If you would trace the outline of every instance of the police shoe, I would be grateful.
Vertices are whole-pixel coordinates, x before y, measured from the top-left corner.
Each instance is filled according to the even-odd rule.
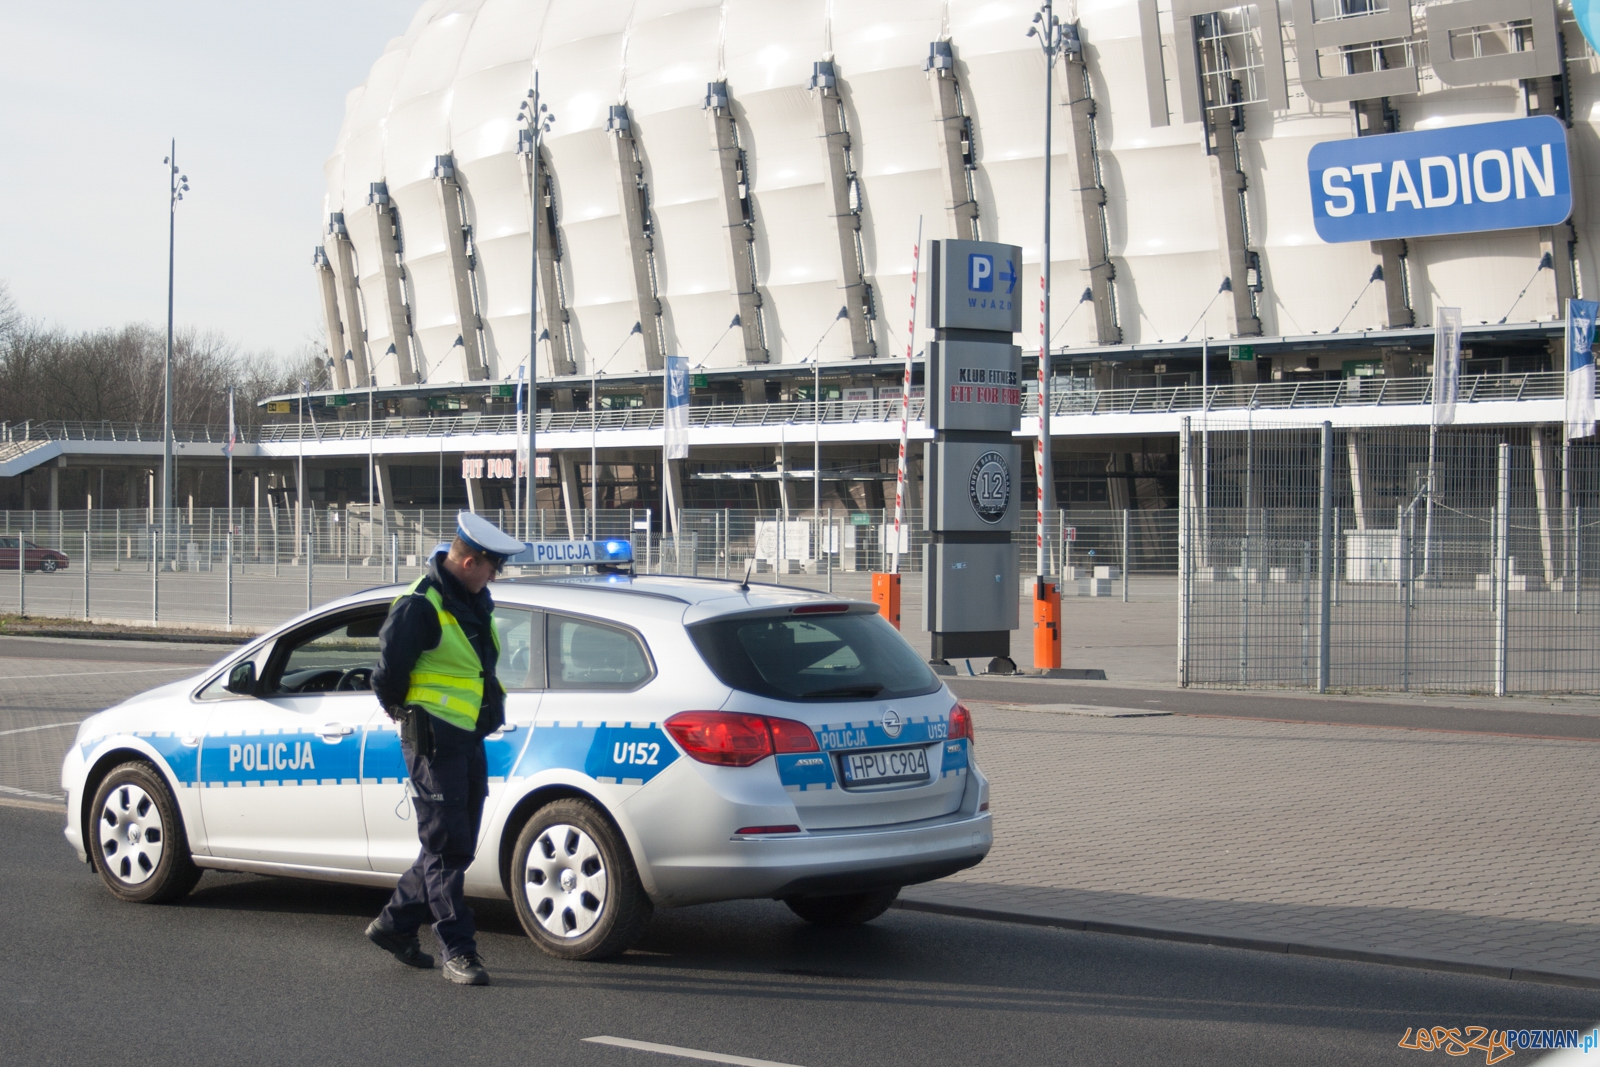
[[[431,969],[434,961],[432,956],[421,951],[418,936],[414,934],[407,938],[382,925],[379,919],[374,919],[365,930],[366,937],[377,946],[389,952],[398,960],[406,965],[420,969]]]
[[[489,985],[489,976],[480,957],[475,953],[465,953],[446,960],[444,967],[444,974],[452,983],[470,985]]]

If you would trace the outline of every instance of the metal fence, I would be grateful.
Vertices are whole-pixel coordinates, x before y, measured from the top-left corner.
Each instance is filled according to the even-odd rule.
[[[1600,578],[1600,449],[1588,442],[1566,445],[1540,427],[1513,430],[1257,428],[1213,422],[1210,427],[1191,426],[1181,442],[1178,674],[1181,684],[1506,693],[1600,692],[1600,628],[1594,615]]]
[[[413,573],[435,546],[453,534],[456,510],[339,508],[297,510],[269,507],[172,509],[164,518],[159,510],[0,511],[0,538],[18,537],[27,545],[23,570],[0,540],[0,613],[119,622],[257,628],[269,626],[324,602]],[[888,570],[895,564],[893,511],[683,510],[679,530],[661,537],[659,514],[641,509],[536,510],[531,517],[495,509],[484,515],[525,540],[615,538],[630,540],[640,572],[739,578],[749,569],[761,582],[798,582],[832,590],[834,577]],[[1048,517],[1045,537],[1052,574],[1066,574],[1064,593],[1132,600],[1172,600],[1176,593],[1177,510],[1057,512]],[[901,525],[899,570],[920,575],[926,538],[919,509],[909,509]],[[1034,573],[1036,534],[1031,527],[1014,535],[1023,575]]]

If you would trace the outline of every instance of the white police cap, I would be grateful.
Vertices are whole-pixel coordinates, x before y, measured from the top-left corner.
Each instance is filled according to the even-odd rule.
[[[459,511],[457,518],[456,536],[472,548],[502,558],[513,556],[524,551],[526,544],[509,536],[485,518],[468,511]]]

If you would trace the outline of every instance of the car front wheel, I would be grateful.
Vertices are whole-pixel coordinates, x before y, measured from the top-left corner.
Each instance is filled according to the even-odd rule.
[[[887,911],[897,897],[900,888],[893,888],[846,895],[789,898],[784,902],[800,918],[815,925],[830,927],[842,927],[860,925],[875,919]]]
[[[101,783],[94,800],[88,843],[99,875],[114,895],[128,902],[167,903],[188,894],[202,873],[193,863],[176,803],[160,773],[147,762],[128,762],[113,769]]]
[[[52,573],[56,571],[58,566],[57,561],[51,558],[45,558],[40,561],[39,569],[45,573]]]
[[[625,840],[610,821],[595,805],[579,799],[563,799],[540,808],[523,828],[514,847],[510,882],[515,909],[527,934],[545,953],[561,958],[583,960],[601,959],[623,953],[642,935],[654,910],[642,885]]]

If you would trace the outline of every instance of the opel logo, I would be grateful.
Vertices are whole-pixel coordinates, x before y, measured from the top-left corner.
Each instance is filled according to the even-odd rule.
[[[896,710],[891,708],[885,711],[881,721],[882,728],[891,739],[899,736],[903,727],[903,722]]]

